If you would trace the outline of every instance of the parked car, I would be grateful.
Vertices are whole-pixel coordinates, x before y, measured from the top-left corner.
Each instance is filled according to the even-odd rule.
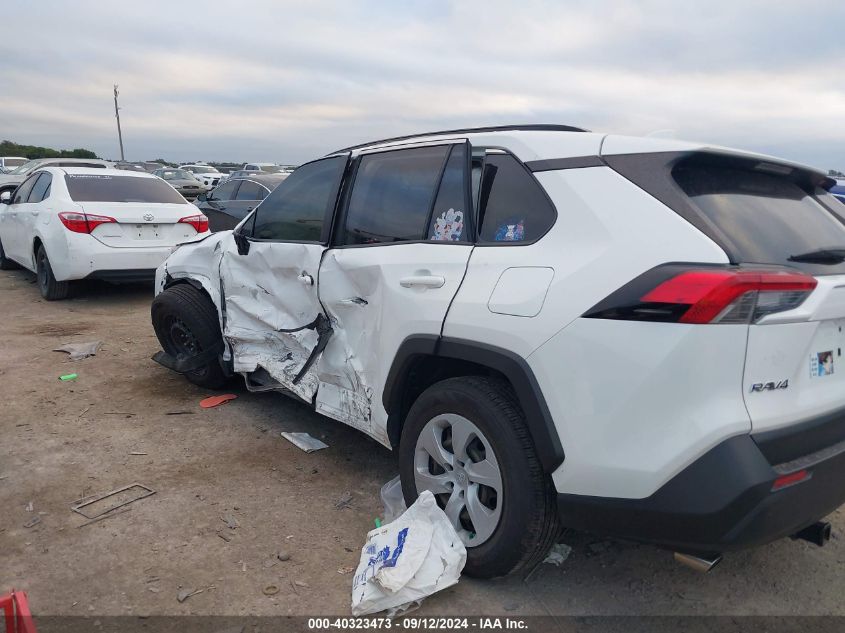
[[[773,158],[678,141],[595,134],[556,125],[460,130],[387,140],[342,150],[301,166],[234,229],[177,248],[158,270],[151,319],[162,348],[156,359],[205,388],[221,387],[231,375],[242,374],[250,391],[279,390],[397,450],[404,499],[410,505],[422,490],[432,491],[468,550],[466,574],[491,577],[529,568],[543,560],[562,526],[658,544],[707,570],[726,552],[793,535],[822,544],[831,526],[819,521],[845,501],[845,361],[841,356],[845,318],[845,212],[821,193],[834,182],[814,169]]]
[[[159,169],[165,168],[168,166],[157,162],[145,161],[142,163],[146,171],[151,173]]]
[[[115,169],[130,171],[142,172],[147,173],[144,163],[121,161],[119,161],[114,164]]]
[[[845,204],[845,181],[837,181],[836,185],[830,188],[830,193],[839,200]]]
[[[23,157],[0,157],[0,173],[7,173],[18,167],[22,165],[28,161],[28,159]]]
[[[235,178],[241,178],[258,175],[262,175],[264,173],[259,170],[250,170],[243,169],[239,170],[235,170],[228,175],[230,179]]]
[[[226,180],[226,175],[220,172],[215,168],[209,165],[202,165],[191,164],[179,166],[179,169],[185,170],[190,172],[202,183],[210,187],[215,187],[222,182]]]
[[[232,229],[273,190],[283,181],[287,178],[287,174],[268,174],[251,176],[247,178],[231,178],[207,194],[198,196],[196,204],[199,208],[209,219],[209,228],[213,232]]]
[[[6,174],[0,174],[0,193],[5,192],[10,192],[23,182],[29,174],[38,169],[49,166],[56,167],[76,167],[105,168],[114,167],[113,163],[107,161],[96,159],[49,158],[31,160],[19,166]]]
[[[273,163],[253,162],[255,163],[246,163],[241,170],[269,173],[290,173],[292,170],[286,167]]]
[[[209,187],[201,182],[189,171],[178,169],[162,168],[153,172],[154,175],[164,180],[173,187],[184,197],[189,200],[194,200],[200,195],[208,191]]]
[[[5,269],[19,265],[36,273],[39,290],[45,299],[54,300],[66,298],[71,280],[96,278],[114,282],[153,280],[156,267],[165,259],[174,245],[208,232],[207,218],[162,180],[149,174],[112,169],[44,167],[34,172],[12,193],[0,193],[0,268]]]

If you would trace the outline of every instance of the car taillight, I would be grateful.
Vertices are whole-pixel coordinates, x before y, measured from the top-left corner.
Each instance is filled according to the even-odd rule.
[[[687,323],[691,324],[755,322],[769,314],[793,309],[799,306],[817,285],[816,278],[795,271],[774,269],[759,270],[738,268],[698,268],[671,265],[656,268],[639,277],[595,306],[585,317]]]
[[[75,212],[63,212],[58,214],[61,222],[69,230],[77,233],[90,234],[98,226],[105,223],[117,223],[116,219],[106,216]]]
[[[202,233],[208,230],[208,218],[203,214],[194,215],[185,217],[177,221],[180,223],[185,223],[191,225],[198,233]]]

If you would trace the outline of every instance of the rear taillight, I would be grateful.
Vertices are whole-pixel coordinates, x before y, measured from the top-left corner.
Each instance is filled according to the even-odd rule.
[[[74,212],[63,212],[58,214],[63,225],[69,230],[77,233],[90,234],[98,226],[105,223],[117,223],[116,219],[106,216]]]
[[[177,221],[180,223],[185,223],[191,225],[195,229],[197,233],[202,233],[208,230],[208,218],[203,214],[194,215],[185,217]]]
[[[745,323],[754,322],[769,314],[793,309],[800,305],[817,285],[816,278],[797,272],[784,269],[757,270],[737,268],[695,268],[671,265],[653,269],[613,294],[587,313],[586,317],[687,323],[692,324],[721,323]]]

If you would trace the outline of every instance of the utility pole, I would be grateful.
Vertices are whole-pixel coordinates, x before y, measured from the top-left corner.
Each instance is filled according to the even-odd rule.
[[[114,101],[118,132],[119,137],[120,151],[121,161],[125,161],[124,151],[122,137],[120,122],[118,102],[118,85],[114,84]]]

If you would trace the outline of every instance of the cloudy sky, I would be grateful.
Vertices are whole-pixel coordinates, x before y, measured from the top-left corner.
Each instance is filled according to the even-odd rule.
[[[300,162],[346,145],[389,136],[452,127],[531,122],[568,123],[599,131],[640,135],[651,134],[704,141],[770,153],[822,167],[845,170],[845,7],[843,0],[710,0],[692,3],[666,0],[558,2],[500,1],[341,2],[299,1],[109,2],[4,0],[0,61],[0,138],[61,148],[86,147],[105,157],[118,156],[111,84],[120,83],[121,116],[127,159],[142,159]]]

